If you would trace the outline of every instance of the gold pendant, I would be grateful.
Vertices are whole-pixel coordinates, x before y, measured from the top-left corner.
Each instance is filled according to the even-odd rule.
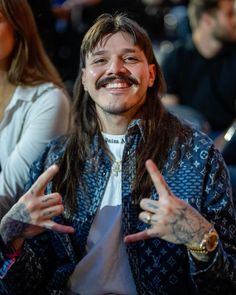
[[[112,166],[112,173],[116,176],[118,176],[121,171],[121,161],[115,161]]]

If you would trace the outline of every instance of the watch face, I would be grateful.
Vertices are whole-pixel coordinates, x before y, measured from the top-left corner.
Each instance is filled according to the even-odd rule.
[[[218,236],[216,232],[214,231],[212,232],[211,232],[207,235],[206,240],[206,247],[207,251],[209,251],[210,252],[215,250],[218,244]]]

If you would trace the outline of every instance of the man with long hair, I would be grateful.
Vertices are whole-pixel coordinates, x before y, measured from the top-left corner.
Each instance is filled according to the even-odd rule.
[[[106,14],[99,17],[86,34],[81,47],[80,70],[74,93],[73,124],[69,136],[52,141],[38,162],[34,163],[30,174],[29,189],[4,217],[0,223],[1,243],[1,294],[83,294],[87,295],[104,294],[205,294],[234,294],[236,278],[235,218],[228,175],[223,159],[208,137],[182,123],[162,106],[160,98],[165,88],[159,66],[155,58],[150,39],[144,30],[135,22],[123,14]]]

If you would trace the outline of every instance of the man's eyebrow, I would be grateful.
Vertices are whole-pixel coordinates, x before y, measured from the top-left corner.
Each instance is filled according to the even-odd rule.
[[[98,51],[94,51],[90,53],[92,57],[93,56],[99,56],[107,53],[109,51],[105,50],[96,50]],[[123,54],[130,53],[137,53],[137,49],[129,48],[125,48],[121,50],[122,55]]]
[[[94,51],[90,52],[90,55],[93,56],[99,56],[104,54],[108,51],[102,50],[97,50],[99,51]]]

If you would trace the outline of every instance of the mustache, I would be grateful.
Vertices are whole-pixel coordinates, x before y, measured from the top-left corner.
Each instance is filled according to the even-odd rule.
[[[137,84],[139,84],[137,80],[133,77],[129,76],[112,75],[114,76],[108,76],[110,77],[103,78],[97,81],[95,85],[96,89],[99,89],[100,88],[106,84],[107,84],[114,81],[114,80],[127,81],[131,84],[139,85]]]

